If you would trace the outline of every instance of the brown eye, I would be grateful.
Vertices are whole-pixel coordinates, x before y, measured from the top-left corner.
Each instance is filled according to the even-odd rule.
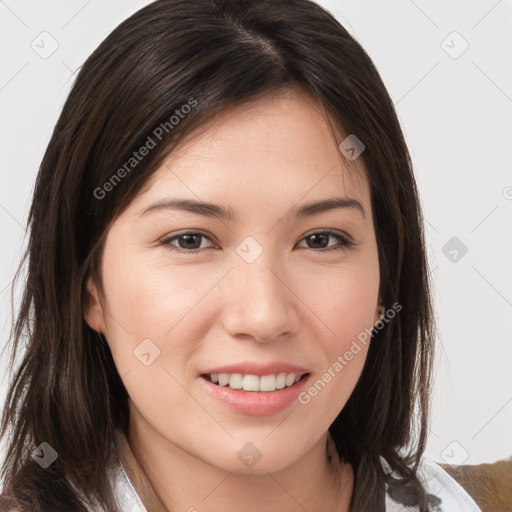
[[[308,248],[313,249],[320,249],[321,252],[325,252],[327,251],[345,249],[356,244],[345,237],[335,232],[331,231],[320,231],[310,234],[302,239],[308,241]],[[338,244],[329,246],[329,239],[334,239],[338,241]]]
[[[202,233],[198,232],[187,232],[181,234],[172,236],[161,241],[161,244],[170,250],[185,253],[197,253],[201,249],[206,247],[201,247],[201,239],[210,239]],[[178,241],[178,243],[176,246],[173,242]]]
[[[334,250],[340,250],[347,249],[357,244],[340,234],[332,231],[320,231],[311,234],[303,238],[308,243],[308,249],[317,249],[321,252],[326,252]],[[163,239],[160,243],[169,250],[187,254],[199,253],[202,249],[212,248],[207,246],[201,246],[202,239],[211,240],[208,236],[200,232],[185,232],[177,235]],[[333,245],[329,243],[332,238],[339,243]]]

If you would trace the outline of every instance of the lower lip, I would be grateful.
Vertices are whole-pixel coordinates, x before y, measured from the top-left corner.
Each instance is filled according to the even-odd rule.
[[[213,383],[206,378],[200,377],[208,393],[231,409],[238,413],[250,416],[268,416],[276,414],[284,410],[296,401],[310,375],[306,375],[293,385],[282,389],[270,392],[260,392],[235,390],[225,386],[219,386]]]

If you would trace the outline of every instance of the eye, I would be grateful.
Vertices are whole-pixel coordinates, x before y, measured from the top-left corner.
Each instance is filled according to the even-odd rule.
[[[347,249],[357,244],[356,243],[344,236],[336,232],[327,230],[328,231],[319,231],[308,235],[301,240],[306,240],[312,241],[313,245],[319,245],[322,247],[308,247],[311,248],[317,248],[322,250],[319,252],[327,252],[335,250],[342,250]],[[326,242],[328,244],[330,237],[335,239],[339,242],[333,246],[326,246]]]
[[[184,253],[195,253],[199,252],[202,247],[201,241],[200,243],[201,238],[211,240],[206,235],[200,232],[186,232],[181,234],[170,237],[162,240],[160,243],[164,246],[170,250],[179,252]],[[171,242],[178,241],[179,246],[178,247]]]
[[[189,231],[161,240],[160,244],[172,251],[176,251],[182,253],[191,254],[198,253],[202,249],[208,248],[201,243],[201,239],[211,240],[208,236],[200,232]],[[346,237],[336,232],[327,230],[328,231],[319,231],[308,235],[301,240],[312,241],[312,245],[320,245],[320,247],[305,247],[312,249],[320,249],[320,252],[324,252],[347,249],[357,244]],[[328,243],[331,238],[339,242],[333,246],[329,246]],[[176,246],[174,242],[178,242]]]

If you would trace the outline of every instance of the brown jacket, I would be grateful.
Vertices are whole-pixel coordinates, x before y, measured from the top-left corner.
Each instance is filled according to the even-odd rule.
[[[483,512],[512,512],[512,457],[506,460],[501,460],[494,463],[490,463],[475,465],[466,465],[454,466],[446,464],[439,464],[447,473],[459,483],[474,500]]]

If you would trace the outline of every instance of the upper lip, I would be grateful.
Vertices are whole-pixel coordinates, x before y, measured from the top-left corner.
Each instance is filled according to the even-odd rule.
[[[239,373],[245,375],[251,375],[262,376],[282,373],[291,374],[291,373],[300,374],[310,373],[307,368],[295,365],[285,362],[272,362],[264,364],[253,362],[244,362],[240,363],[235,363],[228,365],[211,368],[201,374],[232,374]]]

